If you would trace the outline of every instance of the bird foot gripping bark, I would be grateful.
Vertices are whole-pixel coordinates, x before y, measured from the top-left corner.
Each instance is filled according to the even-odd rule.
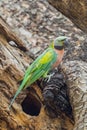
[[[49,82],[54,75],[56,73],[52,72],[54,73],[50,73],[50,74],[46,76],[45,81],[48,82]]]

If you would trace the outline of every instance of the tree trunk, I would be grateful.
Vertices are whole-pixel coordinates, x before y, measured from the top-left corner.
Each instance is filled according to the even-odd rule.
[[[62,13],[66,16],[71,19],[71,20],[76,26],[82,30],[87,33],[87,1],[85,0],[48,0],[49,3]]]
[[[75,121],[75,125],[73,130],[87,130],[87,63],[80,61],[70,61],[70,62],[63,64],[63,71],[67,78],[67,83],[69,90],[70,100],[73,108],[73,112]]]
[[[51,118],[46,114],[46,110],[44,108],[43,101],[43,97],[40,88],[35,84],[32,85],[28,91],[28,89],[24,91],[18,96],[16,100],[9,111],[8,107],[9,105],[11,100],[19,86],[20,82],[23,77],[25,70],[26,67],[28,67],[30,62],[32,61],[25,52],[26,52],[27,48],[26,47],[23,43],[11,30],[7,24],[0,18],[0,129],[3,130],[48,130],[61,130],[65,129],[67,130],[71,130],[73,129],[73,125],[67,117],[63,118],[65,119],[59,118]]]
[[[0,20],[0,70],[0,96],[1,94],[0,101],[0,129],[3,130],[32,130],[64,130],[62,129],[69,130],[86,130],[87,128],[87,111],[86,113],[87,105],[87,70],[87,65],[85,62],[79,61],[71,61],[67,63],[63,63],[62,67],[63,71],[64,74],[67,79],[67,83],[69,90],[70,100],[72,105],[75,122],[74,128],[73,129],[73,125],[70,121],[65,115],[65,119],[59,118],[50,118],[47,114],[46,110],[44,109],[43,100],[44,100],[42,94],[41,89],[35,84],[32,85],[29,90],[23,91],[17,98],[15,102],[12,106],[11,110],[8,109],[9,104],[17,89],[24,74],[26,68],[32,60],[33,59],[29,58],[25,52],[25,50],[27,50],[25,45],[20,42],[21,40],[14,34],[15,39],[14,37],[13,39],[13,33],[6,23],[1,19]]]

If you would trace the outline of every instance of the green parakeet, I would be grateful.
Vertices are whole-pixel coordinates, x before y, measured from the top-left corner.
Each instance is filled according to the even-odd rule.
[[[31,85],[33,83],[40,78],[41,78],[45,77],[50,70],[54,67],[58,66],[62,59],[64,52],[64,42],[66,41],[67,37],[63,36],[59,36],[61,37],[57,37],[52,43],[38,58],[30,65],[26,71],[22,82],[13,98],[9,106],[9,109],[13,103],[15,99],[21,91],[21,90],[25,89]]]

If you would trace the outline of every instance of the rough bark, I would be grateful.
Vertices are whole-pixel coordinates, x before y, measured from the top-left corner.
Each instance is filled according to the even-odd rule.
[[[71,19],[71,20],[76,26],[82,30],[87,33],[87,1],[85,0],[48,0],[48,2],[58,10],[64,14],[66,16]]]
[[[73,126],[72,124],[66,116],[65,117],[64,119],[60,118],[50,118],[47,114],[43,104],[43,98],[42,93],[40,89],[36,84],[32,85],[31,89],[29,90],[23,91],[18,97],[12,107],[10,111],[8,110],[8,106],[20,83],[19,81],[22,79],[25,71],[25,68],[28,66],[32,59],[30,59],[25,52],[24,54],[25,50],[21,48],[25,48],[26,48],[24,44],[23,43],[23,47],[22,46],[20,41],[18,37],[15,36],[16,40],[16,44],[15,41],[14,44],[10,44],[10,42],[15,40],[11,37],[12,35],[9,35],[9,40],[7,40],[8,34],[8,32],[12,33],[11,29],[9,29],[7,25],[3,26],[3,22],[4,21],[0,20],[0,30],[2,30],[0,34],[0,129],[3,130],[31,130],[53,130],[60,130],[64,129],[69,130],[73,130]],[[74,117],[75,121],[74,130],[83,130],[87,129],[87,111],[86,113],[87,105],[87,70],[87,65],[85,62],[79,61],[71,61],[63,64],[62,67],[65,77],[67,77],[67,83],[69,90],[70,99],[73,109]],[[22,110],[27,109],[23,107],[26,105],[28,104],[32,107],[27,106],[29,109],[26,113]],[[34,106],[36,111],[31,110]],[[6,29],[10,30],[7,32],[5,30],[8,30]],[[4,33],[3,34],[3,29],[4,31]],[[18,46],[15,45],[17,44]]]
[[[69,62],[64,64],[63,67],[63,71],[67,78],[67,86],[68,84],[70,98],[73,110],[75,122],[75,125],[73,130],[86,130],[87,128],[87,63],[86,63],[82,61],[71,61]]]
[[[3,130],[27,130],[63,130],[61,129],[71,130],[73,129],[73,125],[72,124],[66,116],[65,119],[57,118],[51,118],[46,114],[46,110],[44,109],[43,100],[42,94],[40,89],[35,83],[30,89],[30,90],[23,91],[17,98],[15,102],[12,106],[11,110],[8,109],[8,107],[12,98],[14,95],[20,83],[20,81],[23,77],[25,70],[26,67],[28,66],[32,59],[29,58],[25,52],[26,48],[24,44],[22,42],[11,30],[5,22],[1,19],[0,20],[0,129]],[[28,107],[28,110],[25,110],[26,109],[25,105],[26,106]],[[24,110],[25,111],[27,112],[25,114]]]
[[[6,24],[4,20],[4,18],[3,20],[1,16],[0,18],[0,34],[1,34],[5,37],[8,42],[10,41],[14,41],[15,43],[21,50],[26,51],[27,49],[25,45],[24,47],[24,44],[21,39],[18,38],[16,34],[15,35],[13,31],[11,31],[11,30],[9,26],[9,25]]]

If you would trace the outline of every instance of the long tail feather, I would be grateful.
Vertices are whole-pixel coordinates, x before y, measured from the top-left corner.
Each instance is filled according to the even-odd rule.
[[[19,94],[24,88],[25,85],[27,81],[30,76],[29,75],[26,79],[25,77],[18,89],[16,93],[11,101],[11,102],[8,108],[10,109],[14,101]]]
[[[22,87],[20,86],[16,93],[11,101],[11,102],[8,108],[10,109],[13,103],[18,95],[22,89]]]

